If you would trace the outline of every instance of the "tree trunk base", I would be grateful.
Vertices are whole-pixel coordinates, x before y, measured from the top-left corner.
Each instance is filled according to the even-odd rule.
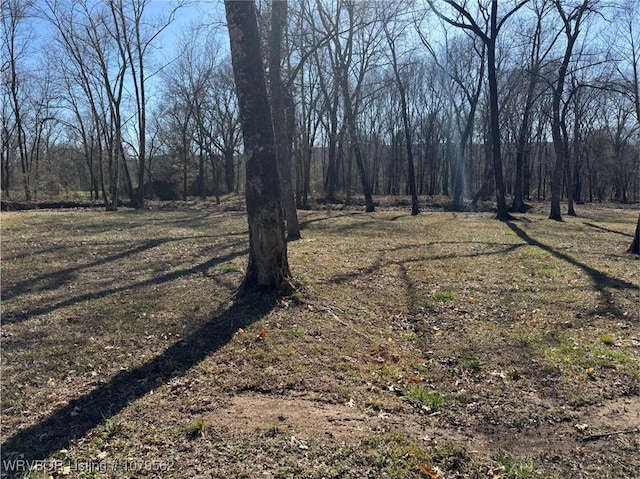
[[[235,295],[236,300],[246,297],[251,297],[257,293],[277,297],[285,297],[293,295],[298,290],[293,282],[287,278],[281,278],[275,283],[267,285],[261,285],[258,281],[251,278],[245,277]]]
[[[517,205],[512,205],[512,207],[508,210],[512,213],[526,213],[533,208],[532,206],[523,202],[522,203],[516,206]]]
[[[631,245],[627,251],[628,253],[633,254],[640,255],[640,216],[639,216],[635,231],[634,238],[634,239]]]
[[[498,213],[495,218],[496,219],[500,221],[512,221],[517,219],[507,212],[508,213]]]

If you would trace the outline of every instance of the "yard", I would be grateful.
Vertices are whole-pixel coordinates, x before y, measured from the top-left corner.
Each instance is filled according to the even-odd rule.
[[[637,208],[608,205],[580,206],[577,216],[560,223],[548,220],[547,203],[509,222],[495,221],[492,213],[452,213],[435,208],[412,218],[404,208],[380,208],[375,214],[346,209],[299,211],[303,239],[289,244],[289,263],[299,290],[288,298],[248,297],[234,301],[234,292],[242,280],[248,246],[246,216],[240,208],[199,202],[180,207],[158,207],[142,211],[58,210],[2,213],[2,477],[69,478],[265,478],[637,478],[640,470],[640,283],[638,258],[626,254],[637,219]]]

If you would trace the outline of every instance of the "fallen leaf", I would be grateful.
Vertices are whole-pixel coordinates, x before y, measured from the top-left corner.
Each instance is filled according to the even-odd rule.
[[[267,334],[265,330],[260,330],[258,334],[256,338],[256,339],[263,340],[266,338]]]
[[[420,464],[419,467],[421,471],[425,476],[430,478],[433,479],[438,479],[439,476],[437,470],[435,469],[431,466],[423,464]]]
[[[244,330],[241,328],[239,328],[236,334],[239,335],[240,335],[244,334]]]
[[[409,376],[405,378],[408,383],[418,383],[421,381],[420,378],[411,376]]]
[[[584,371],[589,375],[593,375],[595,371],[595,368],[593,367],[589,367],[591,368],[588,368]]]

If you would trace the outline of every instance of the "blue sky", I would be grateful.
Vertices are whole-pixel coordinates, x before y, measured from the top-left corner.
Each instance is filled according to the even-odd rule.
[[[184,34],[184,30],[192,23],[204,23],[203,28],[208,28],[210,29],[219,28],[224,19],[224,9],[222,0],[190,0],[188,5],[180,8],[177,13],[175,21],[163,32],[159,44],[162,48],[162,56],[168,60],[175,57],[176,51],[175,47],[177,46]],[[176,0],[151,0],[146,9],[150,17],[162,17],[168,15],[175,6]]]

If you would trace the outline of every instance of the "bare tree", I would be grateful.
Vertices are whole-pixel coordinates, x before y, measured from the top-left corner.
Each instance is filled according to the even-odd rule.
[[[484,82],[486,44],[473,35],[454,38],[451,42],[446,34],[442,53],[436,52],[426,36],[418,29],[423,44],[431,54],[433,60],[441,71],[440,80],[440,88],[455,116],[455,122],[457,126],[457,136],[451,148],[453,172],[453,191],[452,210],[461,211],[464,207],[462,198],[464,189],[465,171],[471,167],[466,160],[467,148],[472,136],[477,111]],[[449,135],[454,135],[453,130]]]
[[[338,79],[340,74],[335,67],[338,63],[331,48],[327,44],[326,55],[321,55],[320,51],[315,50],[312,58],[315,71],[314,77],[310,70],[301,83],[309,101],[303,101],[303,117],[306,121],[302,130],[303,141],[302,145],[305,157],[305,166],[303,178],[303,207],[307,206],[309,164],[311,160],[312,146],[313,114],[317,112],[318,122],[322,123],[327,140],[327,162],[323,185],[326,201],[331,202],[336,201],[336,194],[339,184],[339,167],[338,144],[340,133],[339,113],[340,107],[340,91]],[[308,15],[312,32],[319,33],[310,11]],[[331,56],[331,61],[327,61],[327,56]]]
[[[540,0],[533,3],[532,8],[535,15],[535,22],[530,30],[524,29],[523,33],[530,48],[526,63],[523,69],[525,90],[523,110],[518,112],[521,120],[517,131],[515,184],[511,211],[523,213],[527,211],[529,207],[524,202],[524,185],[528,167],[530,149],[529,145],[533,120],[534,106],[536,100],[540,94],[538,86],[540,84],[543,64],[550,53],[557,37],[551,34],[551,39],[545,38],[544,21],[552,7],[550,0]]]
[[[506,20],[526,4],[530,0],[520,0],[498,20],[498,0],[491,0],[490,6],[479,3],[482,16],[485,21],[485,26],[478,23],[472,13],[464,4],[451,0],[443,0],[443,2],[451,7],[455,13],[452,17],[445,15],[433,0],[428,0],[429,4],[440,18],[448,24],[471,31],[481,39],[486,46],[490,109],[491,137],[493,164],[495,179],[497,210],[497,219],[505,220],[510,217],[507,207],[502,165],[497,73],[496,64],[496,47],[499,33]]]
[[[32,158],[29,154],[26,127],[26,100],[24,78],[20,69],[20,63],[27,52],[27,46],[32,39],[31,33],[23,29],[32,7],[31,2],[19,0],[8,0],[2,3],[2,55],[3,59],[2,72],[6,79],[3,83],[3,104],[6,99],[13,120],[11,125],[8,119],[3,119],[3,144],[8,147],[6,153],[3,147],[3,190],[8,192],[10,183],[9,168],[10,153],[14,144],[17,149],[21,168],[23,189],[26,202],[32,200]],[[15,140],[11,137],[15,135]]]
[[[109,0],[109,4],[118,35],[117,40],[121,48],[126,54],[130,75],[135,97],[135,105],[137,124],[137,192],[131,199],[135,207],[144,208],[145,173],[147,157],[146,153],[147,93],[147,82],[150,75],[146,71],[154,42],[157,38],[173,21],[182,3],[176,4],[165,19],[156,22],[152,25],[145,21],[145,10],[151,0]]]
[[[562,104],[569,67],[577,40],[585,17],[599,0],[584,0],[576,6],[567,8],[561,0],[553,0],[563,26],[563,30],[566,38],[566,45],[562,60],[559,66],[557,77],[551,86],[552,90],[552,134],[554,150],[556,156],[551,185],[551,209],[549,218],[558,221],[562,220],[560,205],[567,152],[562,130]]]
[[[235,1],[225,0],[225,8],[230,40],[232,60],[247,162],[246,167],[246,198],[249,228],[249,262],[241,290],[246,291],[254,289],[273,291],[281,294],[290,292],[292,288],[287,253],[284,219],[281,204],[281,192],[278,174],[271,112],[268,98],[255,5],[253,1]]]
[[[614,62],[613,63],[620,80],[621,91],[633,102],[637,122],[640,123],[640,10],[633,2],[621,3],[616,10],[616,16],[610,27],[614,27],[609,31],[608,40],[611,47]]]
[[[331,40],[333,51],[331,56],[333,71],[336,76],[343,102],[344,115],[352,150],[355,158],[367,212],[373,212],[375,208],[357,130],[358,98],[365,75],[371,66],[373,54],[378,50],[373,43],[378,35],[380,26],[374,21],[367,21],[364,17],[368,11],[366,3],[362,5],[351,0],[340,2],[334,12],[329,11],[319,0],[317,4],[321,21],[325,30],[333,33]],[[357,60],[358,66],[354,89],[350,85],[350,72]],[[354,48],[357,34],[364,42],[355,53]],[[376,28],[375,32],[365,31],[364,26]],[[346,14],[346,25],[342,25],[342,14]]]
[[[233,192],[235,188],[235,154],[240,143],[241,131],[238,115],[236,98],[234,90],[233,73],[229,64],[223,63],[216,69],[211,89],[211,104],[209,105],[210,121],[212,128],[212,141],[222,159],[224,174],[224,183],[227,193]]]
[[[411,214],[415,215],[419,214],[419,205],[415,179],[415,174],[413,148],[413,141],[411,133],[411,128],[407,103],[407,97],[405,85],[399,68],[397,49],[397,42],[400,35],[398,32],[392,32],[388,26],[394,19],[390,18],[384,21],[384,31],[388,44],[391,63],[397,88],[400,96],[401,110],[407,153],[407,171],[409,190],[412,200],[412,205]],[[395,17],[396,22],[399,17]],[[402,31],[402,24],[400,28]]]
[[[126,50],[119,41],[122,34],[121,29],[113,23],[113,13],[109,5],[102,4],[95,8],[85,0],[71,3],[60,0],[44,0],[41,9],[41,14],[50,21],[56,31],[56,41],[63,47],[78,73],[82,88],[90,103],[93,117],[100,140],[100,153],[99,157],[101,174],[108,177],[108,188],[103,185],[103,194],[107,210],[116,210],[120,202],[120,186],[122,177],[128,190],[132,193],[131,180],[125,160],[123,132],[123,104],[128,59]],[[106,155],[106,166],[102,157]]]
[[[15,126],[11,120],[10,107],[9,102],[4,100],[5,93],[3,90],[3,100],[0,105],[1,111],[0,121],[2,122],[0,135],[1,141],[0,161],[1,189],[3,197],[10,198],[11,192],[11,174],[13,154],[13,133]]]

